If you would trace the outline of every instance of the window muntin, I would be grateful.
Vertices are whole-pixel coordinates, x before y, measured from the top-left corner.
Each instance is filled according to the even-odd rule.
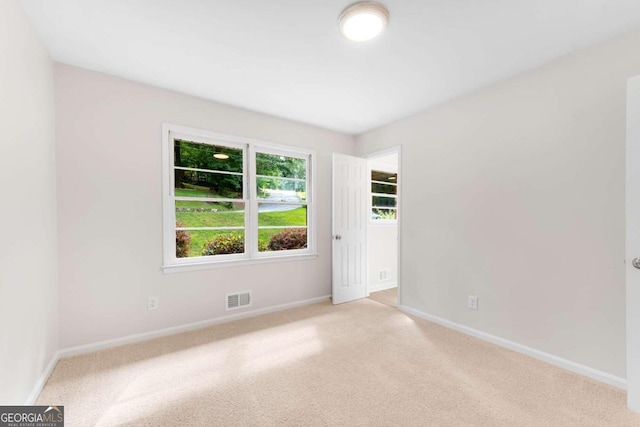
[[[371,221],[376,222],[388,222],[397,220],[397,173],[393,172],[388,172],[376,170],[371,170]]]
[[[312,253],[310,227],[311,222],[310,191],[311,154],[234,137],[224,138],[201,137],[198,132],[193,136],[182,130],[177,134],[169,130],[169,134],[170,192],[167,202],[165,228],[170,221],[173,232],[166,234],[165,266],[196,263],[230,261],[297,254]]]

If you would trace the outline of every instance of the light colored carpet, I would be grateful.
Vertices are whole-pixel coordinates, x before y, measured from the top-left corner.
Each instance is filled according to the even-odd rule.
[[[640,426],[640,418],[626,409],[624,392],[516,353],[408,315],[382,304],[366,299],[334,307],[327,302],[65,359],[60,361],[38,400],[38,404],[60,404],[65,406],[67,426],[116,425],[166,426],[187,425],[216,426],[461,426]]]
[[[397,307],[397,287],[389,289],[370,293],[369,298],[370,299],[389,306],[393,307]]]

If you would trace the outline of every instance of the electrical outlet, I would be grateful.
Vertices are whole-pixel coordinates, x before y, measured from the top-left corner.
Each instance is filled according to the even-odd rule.
[[[379,270],[379,280],[381,281],[385,281],[390,279],[390,269],[381,269],[383,270]]]
[[[472,310],[478,310],[478,297],[476,296],[469,295],[468,298],[468,308]]]
[[[149,297],[148,300],[148,310],[154,310],[158,309],[159,305],[159,297],[157,296],[153,296],[155,297]]]

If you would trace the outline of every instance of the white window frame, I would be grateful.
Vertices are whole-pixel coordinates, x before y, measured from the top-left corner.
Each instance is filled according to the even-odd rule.
[[[250,264],[298,260],[317,257],[315,185],[315,151],[277,144],[271,142],[224,134],[172,124],[165,123],[162,128],[163,136],[163,261],[162,270],[166,273]],[[245,253],[181,258],[176,258],[175,229],[176,218],[175,211],[174,164],[174,139],[179,139],[234,148],[243,149],[243,199],[245,210]],[[306,159],[307,248],[303,249],[265,252],[258,252],[258,204],[256,178],[256,152]]]

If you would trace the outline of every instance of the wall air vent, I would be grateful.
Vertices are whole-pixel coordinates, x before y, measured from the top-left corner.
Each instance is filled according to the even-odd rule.
[[[226,310],[232,310],[240,308],[247,307],[251,306],[251,294],[248,290],[247,292],[243,292],[231,294],[226,294]]]

